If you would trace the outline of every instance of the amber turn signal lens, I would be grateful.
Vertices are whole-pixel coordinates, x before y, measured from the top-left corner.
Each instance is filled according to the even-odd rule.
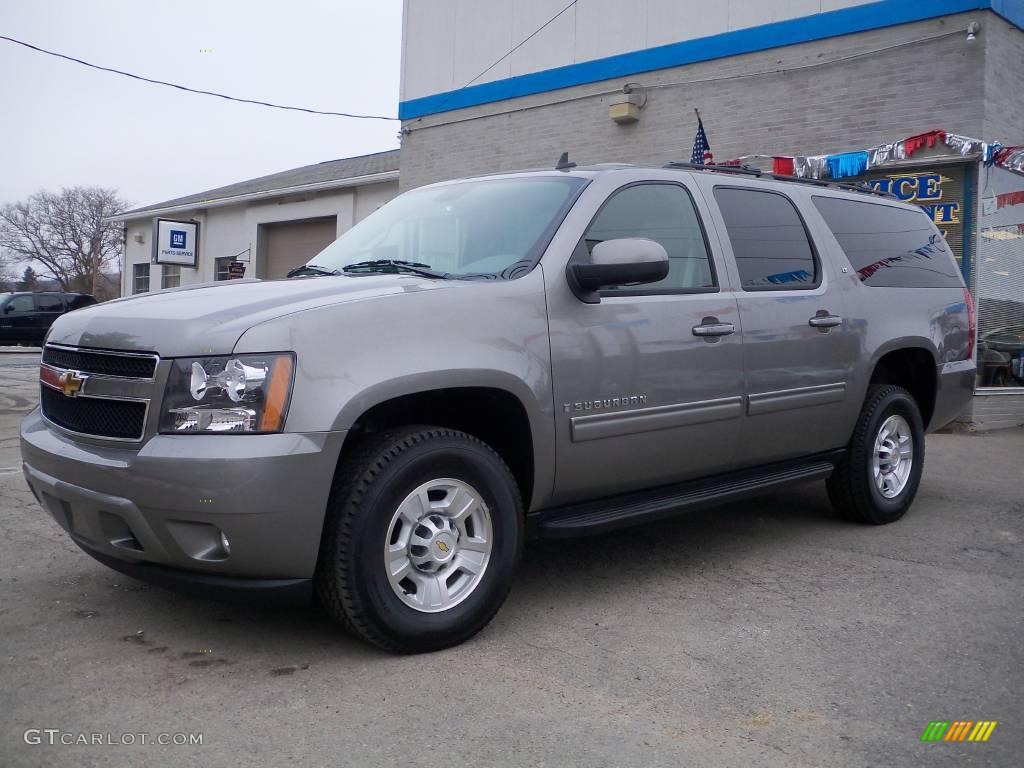
[[[281,430],[288,403],[293,371],[293,361],[290,355],[282,355],[275,360],[270,378],[270,384],[267,390],[264,409],[260,422],[259,431],[264,432],[276,432]]]

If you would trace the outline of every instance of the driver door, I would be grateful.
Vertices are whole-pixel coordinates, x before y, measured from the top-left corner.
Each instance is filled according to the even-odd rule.
[[[594,244],[608,239],[646,237],[661,243],[670,257],[669,275],[661,282],[638,286],[621,286],[603,290],[599,304],[585,304],[564,287],[564,275],[552,276],[549,311],[557,449],[555,503],[564,503],[685,480],[730,469],[735,459],[742,414],[742,337],[736,299],[730,289],[719,255],[710,246],[695,198],[683,184],[672,182],[642,182],[615,190],[593,219],[572,258],[588,259]]]
[[[0,334],[3,338],[12,342],[22,342],[29,341],[33,335],[32,325],[35,321],[35,306],[33,294],[19,294],[11,297],[0,311]]]

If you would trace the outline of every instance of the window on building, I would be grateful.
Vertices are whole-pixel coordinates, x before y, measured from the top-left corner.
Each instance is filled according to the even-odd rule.
[[[924,211],[909,210],[881,204],[815,195],[813,201],[861,280],[865,285],[880,287],[958,287],[962,284],[959,270],[943,238],[936,230]]]
[[[133,279],[132,294],[138,294],[150,291],[150,263],[133,264]]]
[[[230,279],[229,267],[234,257],[223,257],[215,259],[215,281],[221,281]]]
[[[163,289],[179,287],[181,279],[181,265],[162,265],[161,288]]]
[[[58,294],[38,294],[36,297],[36,306],[39,311],[44,312],[64,312],[64,307],[63,302]]]
[[[715,187],[715,196],[722,214],[740,275],[743,290],[748,291],[811,289],[820,283],[817,262],[807,232],[794,205],[787,197],[774,192],[728,187]]]
[[[643,184],[625,188],[614,195],[604,206],[591,224],[584,238],[588,255],[599,242],[612,239],[641,237],[654,240],[664,247],[669,257],[669,275],[659,282],[632,287],[621,286],[601,291],[637,293],[712,291],[716,285],[711,261],[697,212],[687,189],[675,184]]]

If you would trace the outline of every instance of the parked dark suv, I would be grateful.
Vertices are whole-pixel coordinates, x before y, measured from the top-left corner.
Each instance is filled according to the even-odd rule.
[[[19,344],[29,346],[41,346],[48,330],[55,319],[66,312],[96,304],[95,298],[89,294],[54,292],[11,292],[6,294],[0,294],[0,345]]]

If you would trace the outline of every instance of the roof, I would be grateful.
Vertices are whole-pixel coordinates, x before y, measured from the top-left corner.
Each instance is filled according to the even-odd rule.
[[[188,209],[240,201],[255,196],[271,196],[311,188],[329,188],[333,186],[350,186],[352,180],[385,175],[398,177],[400,149],[383,152],[323,162],[284,171],[220,187],[130,210],[110,218],[118,220],[137,218],[172,209]]]

